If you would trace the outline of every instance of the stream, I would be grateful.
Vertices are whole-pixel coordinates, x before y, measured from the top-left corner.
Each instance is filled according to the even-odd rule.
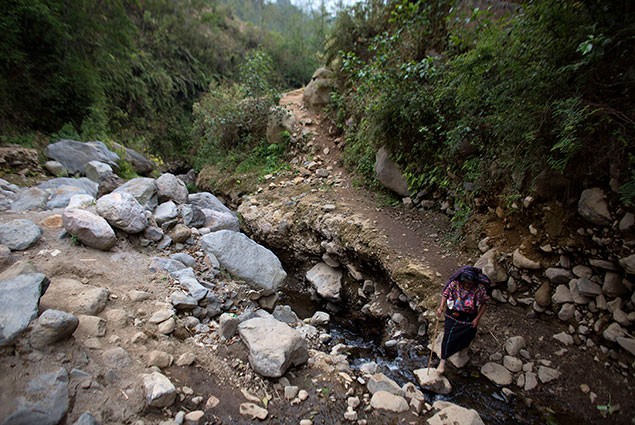
[[[353,307],[345,306],[340,313],[331,313],[331,320],[327,329],[333,339],[323,351],[329,351],[335,344],[345,344],[351,348],[347,350],[350,367],[361,375],[360,366],[373,361],[378,365],[377,371],[391,378],[401,386],[408,382],[417,383],[413,370],[427,367],[429,352],[425,347],[428,342],[426,337],[418,337],[398,343],[395,347],[387,348],[383,344],[385,321],[364,315]],[[518,396],[508,401],[501,389],[480,374],[478,367],[470,364],[460,371],[449,366],[446,375],[452,384],[453,392],[449,395],[441,395],[425,392],[427,402],[431,404],[437,400],[447,401],[478,411],[484,423],[490,425],[501,425],[508,424],[531,425],[547,424],[560,425],[579,423],[571,414],[561,415],[546,414],[535,408],[527,407]],[[314,300],[301,283],[296,281],[286,287],[279,304],[288,304],[300,318],[310,317],[318,310],[327,311],[326,305]],[[439,359],[433,358],[432,363],[434,367]]]

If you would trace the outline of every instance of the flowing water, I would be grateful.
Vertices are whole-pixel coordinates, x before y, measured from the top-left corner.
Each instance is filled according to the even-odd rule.
[[[364,363],[374,362],[379,366],[378,370],[401,385],[408,382],[417,383],[413,370],[427,367],[429,352],[426,348],[427,340],[410,341],[392,348],[386,348],[382,343],[384,324],[382,320],[370,318],[351,308],[332,315],[328,330],[332,338],[329,348],[340,343],[351,347],[347,350],[350,367],[354,370],[359,370]],[[547,417],[535,408],[529,408],[518,398],[507,400],[501,389],[482,376],[476,367],[469,366],[459,371],[450,367],[446,374],[452,385],[453,391],[450,395],[444,396],[430,393],[426,393],[426,399],[430,404],[437,400],[449,401],[477,411],[486,424],[497,425],[516,424],[523,425],[556,424],[560,425],[578,423],[573,417]],[[299,285],[292,285],[288,287],[279,303],[290,305],[300,318],[311,317],[316,310],[327,311],[323,305],[312,299],[307,292],[299,289]],[[433,367],[436,360],[432,359]]]

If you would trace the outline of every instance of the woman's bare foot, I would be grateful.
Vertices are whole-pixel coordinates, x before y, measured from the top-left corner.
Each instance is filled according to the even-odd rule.
[[[445,365],[446,361],[442,359],[436,369],[436,370],[439,375],[443,375],[445,371]]]

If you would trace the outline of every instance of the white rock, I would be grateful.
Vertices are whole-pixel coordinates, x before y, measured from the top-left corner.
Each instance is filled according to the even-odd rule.
[[[145,392],[148,405],[159,408],[172,406],[176,399],[176,388],[167,377],[157,372],[143,375]]]
[[[481,367],[481,373],[486,377],[496,384],[503,386],[511,384],[512,380],[512,373],[500,364],[489,362]]]
[[[433,408],[439,409],[441,410],[425,422],[428,425],[447,425],[451,424],[470,425],[484,425],[484,423],[477,412],[472,409],[467,409],[451,403],[441,403],[437,401],[433,404]]]
[[[403,412],[409,410],[409,406],[407,401],[402,397],[392,394],[386,391],[378,391],[373,394],[370,403],[371,407],[377,409],[381,409],[390,411],[398,413]]]

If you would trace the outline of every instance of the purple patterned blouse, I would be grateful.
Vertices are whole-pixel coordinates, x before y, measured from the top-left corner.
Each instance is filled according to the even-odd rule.
[[[442,294],[447,300],[448,309],[468,313],[474,313],[478,311],[479,307],[490,299],[483,284],[478,284],[473,287],[468,289],[463,287],[458,281],[454,280],[446,287]]]

